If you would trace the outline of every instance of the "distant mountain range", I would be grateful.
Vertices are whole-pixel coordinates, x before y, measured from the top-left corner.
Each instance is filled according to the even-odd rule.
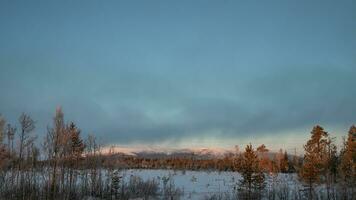
[[[149,158],[153,159],[157,158],[170,158],[175,157],[173,158],[186,157],[192,157],[200,159],[218,158],[222,158],[224,157],[233,155],[237,153],[237,150],[234,148],[227,149],[229,148],[170,148],[154,147],[148,146],[142,147],[129,146],[131,147],[119,146],[112,146],[103,148],[103,154],[106,155],[110,153],[112,154],[124,156],[133,156],[143,158]],[[272,158],[276,156],[276,152],[271,151],[267,153],[268,157],[272,159]],[[288,154],[288,158],[292,158],[293,154]]]
[[[112,153],[113,154],[120,154],[130,156],[134,156],[148,158],[154,158],[177,157],[192,157],[209,158],[213,158],[224,157],[236,153],[235,149],[215,148],[180,148],[182,149],[176,148],[168,148],[146,147],[130,147],[114,146],[110,146],[112,147],[107,147],[103,149],[103,153],[106,154]]]

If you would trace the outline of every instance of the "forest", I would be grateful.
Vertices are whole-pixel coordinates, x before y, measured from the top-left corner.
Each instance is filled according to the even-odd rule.
[[[103,153],[103,145],[98,143],[94,134],[83,139],[81,131],[74,122],[67,122],[61,109],[57,109],[54,116],[52,125],[48,127],[44,138],[39,138],[33,133],[37,125],[30,115],[23,113],[19,116],[17,124],[9,124],[4,117],[0,117],[0,199],[46,199],[50,200],[59,199],[132,199],[136,198],[145,199],[186,199],[182,191],[167,177],[160,178],[162,184],[153,179],[145,180],[137,176],[132,176],[125,181],[122,174],[123,170],[132,169],[153,169],[181,171],[214,171],[238,173],[241,178],[234,180],[231,196],[214,194],[204,199],[345,199],[356,200],[356,126],[352,125],[344,137],[343,145],[338,149],[334,138],[318,124],[312,128],[309,140],[305,142],[303,156],[298,155],[281,150],[273,154],[264,144],[254,148],[251,144],[240,150],[236,147],[236,152],[221,158],[199,158],[192,156],[161,158],[148,158],[122,155],[111,151]],[[296,182],[301,183],[302,187],[295,191],[289,191],[285,189],[267,186],[272,184],[267,181],[280,174],[286,174],[295,175]]]

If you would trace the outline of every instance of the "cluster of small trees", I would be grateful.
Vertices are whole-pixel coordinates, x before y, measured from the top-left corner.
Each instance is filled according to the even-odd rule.
[[[90,135],[84,140],[81,136],[81,132],[74,122],[65,123],[63,111],[58,108],[54,117],[52,126],[47,128],[47,131],[42,143],[40,143],[34,133],[35,127],[35,121],[28,115],[23,113],[18,119],[18,128],[11,124],[7,124],[4,118],[0,116],[0,199],[19,199],[23,200],[31,199],[35,200],[42,199],[54,200],[55,199],[67,200],[83,199],[87,197],[96,197],[99,199],[127,199],[135,197],[146,197],[158,195],[159,190],[159,182],[152,180],[143,180],[139,177],[131,176],[126,184],[115,163],[116,161],[102,156],[101,151],[101,147],[94,136]]]
[[[297,156],[295,154],[291,160],[285,150],[283,153],[282,149],[272,157],[269,151],[264,144],[260,145],[255,151],[250,143],[246,147],[244,152],[238,152],[237,157],[235,160],[235,170],[241,174],[242,178],[238,183],[237,188],[238,199],[261,199],[264,195],[266,184],[266,174],[273,176],[275,176],[279,173],[295,173],[296,169],[300,162]]]
[[[311,138],[309,139],[304,147],[305,153],[302,167],[299,172],[300,177],[308,184],[308,198],[313,199],[313,189],[315,184],[321,183],[325,183],[327,192],[327,199],[335,199],[336,192],[335,191],[335,185],[337,182],[342,189],[342,192],[338,194],[344,199],[352,199],[356,198],[355,190],[356,188],[356,127],[352,125],[349,130],[348,135],[339,154],[333,140],[325,130],[320,126],[315,126],[311,133]]]
[[[285,151],[284,155],[281,150],[276,156],[274,160],[270,160],[266,155],[268,151],[264,145],[259,146],[256,152],[251,145],[247,145],[245,151],[239,155],[236,166],[242,177],[239,183],[240,197],[243,199],[260,199],[262,192],[265,187],[265,175],[267,172],[272,175],[278,172],[297,172],[300,179],[305,184],[304,197],[308,199],[316,199],[320,198],[313,189],[318,186],[324,185],[326,193],[326,199],[356,199],[356,126],[351,126],[347,138],[344,142],[342,148],[339,154],[333,139],[321,126],[316,125],[311,132],[311,137],[304,146],[305,153],[303,159],[298,159],[295,155],[291,161]]]
[[[35,129],[35,121],[28,115],[24,113],[18,118],[19,131],[14,125],[6,124],[4,117],[0,119],[0,177],[2,178],[0,186],[0,197],[6,197],[10,199],[39,199],[37,198],[54,199],[60,197],[64,199],[74,199],[76,192],[76,182],[78,175],[77,170],[82,167],[83,163],[88,163],[90,160],[83,157],[84,150],[89,151],[91,147],[85,145],[83,139],[81,138],[80,131],[73,122],[65,123],[61,109],[59,107],[53,120],[53,127],[48,127],[46,135],[43,144],[39,144],[36,137],[33,133]],[[14,143],[17,144],[15,149]],[[4,141],[7,137],[7,142]]]

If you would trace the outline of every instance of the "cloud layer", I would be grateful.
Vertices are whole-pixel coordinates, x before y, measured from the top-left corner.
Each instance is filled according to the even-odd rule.
[[[296,130],[308,131],[315,124],[322,124],[334,130],[340,127],[346,129],[356,120],[356,61],[354,57],[356,50],[354,19],[355,4],[351,2],[312,4],[308,1],[294,5],[277,2],[266,5],[227,1],[223,3],[191,2],[172,3],[162,2],[139,5],[109,2],[98,5],[92,2],[83,4],[69,3],[55,4],[46,2],[37,7],[33,4],[27,6],[9,2],[0,2],[0,24],[2,28],[0,35],[0,113],[4,114],[13,123],[22,111],[31,113],[38,123],[38,133],[43,134],[58,104],[63,107],[67,120],[75,120],[85,133],[94,132],[106,143],[157,143],[165,141],[187,141],[193,138],[218,138],[222,140],[242,139],[250,136],[276,138],[283,132],[290,133]]]

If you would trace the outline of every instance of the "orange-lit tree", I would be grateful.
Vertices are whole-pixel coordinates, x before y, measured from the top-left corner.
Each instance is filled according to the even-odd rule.
[[[243,194],[242,198],[246,199],[250,199],[254,198],[255,194],[259,194],[256,196],[260,196],[261,195],[260,191],[264,189],[265,185],[265,178],[263,172],[260,167],[259,162],[259,160],[251,144],[246,146],[245,151],[242,155],[240,162],[240,167],[239,171],[242,177],[242,180],[240,180],[239,187],[240,192]],[[255,193],[255,192],[259,192],[259,193]]]
[[[321,176],[325,170],[325,153],[327,142],[328,133],[324,131],[322,127],[317,125],[313,129],[311,133],[311,137],[304,146],[305,153],[302,168],[300,174],[299,174],[303,181],[308,184],[309,199],[313,198],[312,193],[313,195],[313,184],[320,181]]]
[[[344,195],[347,195],[347,188],[351,188],[351,190],[352,200],[355,196],[355,194],[352,194],[355,192],[356,182],[356,126],[353,125],[349,130],[347,139],[348,140],[344,141],[344,146],[342,150],[340,155],[341,159],[339,167],[339,172],[343,186],[344,190]]]

